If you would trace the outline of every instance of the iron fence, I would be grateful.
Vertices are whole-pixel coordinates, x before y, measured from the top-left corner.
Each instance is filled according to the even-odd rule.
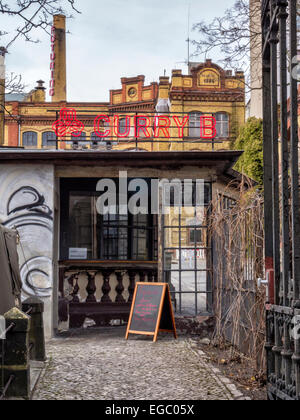
[[[300,400],[300,336],[297,322],[300,306],[300,230],[299,195],[298,120],[298,102],[297,81],[295,77],[297,62],[297,0],[263,0],[262,5],[263,62],[264,155],[265,226],[265,261],[271,300],[267,305],[267,335],[268,395],[270,400]]]

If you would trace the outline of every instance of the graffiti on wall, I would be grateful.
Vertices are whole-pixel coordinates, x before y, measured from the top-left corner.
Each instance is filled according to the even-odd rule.
[[[53,284],[52,266],[53,256],[53,173],[50,169],[48,173],[35,168],[30,172],[20,173],[16,170],[10,168],[9,173],[4,174],[2,168],[0,171],[0,194],[3,199],[0,204],[0,217],[4,226],[17,230],[20,236],[19,256],[21,276],[23,284],[23,297],[32,296],[37,296],[43,298],[51,297]]]

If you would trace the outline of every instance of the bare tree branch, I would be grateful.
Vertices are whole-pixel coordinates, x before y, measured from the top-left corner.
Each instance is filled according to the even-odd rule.
[[[80,13],[75,4],[76,0],[4,0],[0,0],[0,15],[8,16],[16,25],[9,24],[9,28],[1,28],[0,35],[0,43],[7,51],[12,46],[17,39],[22,38],[26,41],[36,43],[40,42],[38,37],[38,33],[41,29],[49,34],[53,19],[53,15],[59,14],[63,14],[70,18],[73,17],[71,12]],[[12,73],[6,76],[5,88],[7,94],[16,93],[23,93],[25,88],[21,76]],[[13,30],[9,29],[13,26]]]
[[[75,0],[10,0],[10,4],[5,3],[3,0],[0,0],[0,14],[9,16],[13,18],[17,21],[17,25],[13,31],[9,32],[8,30],[0,32],[0,42],[2,44],[1,40],[4,36],[9,39],[5,44],[7,49],[14,43],[17,38],[22,37],[27,41],[32,42],[39,42],[39,38],[33,37],[34,30],[39,29],[47,30],[51,25],[53,15],[58,14],[64,14],[69,17],[72,17],[71,11],[80,13],[75,4]]]
[[[214,52],[219,53],[224,57],[221,61],[222,67],[238,70],[243,70],[246,75],[246,86],[250,87],[250,65],[259,65],[261,58],[261,28],[260,24],[261,14],[261,0],[251,0],[251,8],[250,5],[250,0],[235,0],[234,4],[231,8],[227,9],[222,17],[216,17],[209,23],[202,21],[194,25],[194,30],[198,32],[199,38],[193,41],[195,48],[194,56],[201,56],[207,59]],[[300,17],[300,0],[297,0],[298,6],[298,14]]]

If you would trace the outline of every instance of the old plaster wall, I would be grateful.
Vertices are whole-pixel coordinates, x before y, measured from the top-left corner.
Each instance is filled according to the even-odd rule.
[[[163,169],[158,169],[149,167],[139,168],[134,168],[125,166],[122,168],[121,166],[109,167],[101,167],[101,164],[97,167],[92,167],[87,170],[87,168],[83,166],[56,166],[56,177],[67,177],[71,178],[78,177],[86,178],[90,177],[92,178],[96,177],[103,178],[115,178],[119,177],[119,171],[127,171],[128,177],[135,178],[133,177],[167,179],[174,179],[178,178],[183,179],[204,179],[208,181],[216,178],[216,172],[215,168],[199,167],[185,166],[187,167],[180,167],[176,170],[167,168]]]
[[[44,319],[46,336],[50,337],[53,330],[52,326],[53,312],[52,306],[53,286],[53,225],[54,203],[54,165],[38,165],[2,164],[0,168],[0,220],[4,226],[17,229],[20,235],[20,244],[18,248],[21,276],[23,284],[22,300],[34,295],[40,298],[45,302],[45,314]]]
[[[55,170],[54,165],[28,164],[5,164],[0,166],[0,221],[9,228],[17,228],[20,234],[21,242],[19,249],[20,266],[23,285],[23,299],[32,296],[37,296],[45,302],[45,324],[46,336],[50,337],[57,326],[57,286],[55,282],[57,267],[57,250],[55,246],[58,242],[59,228],[58,224],[54,225],[54,219],[59,220],[59,213],[55,218],[55,202],[59,203],[58,193],[59,177],[119,177],[119,167],[100,168],[102,167],[89,168],[77,166],[57,166]],[[215,182],[217,177],[215,168],[184,167],[174,171],[166,168],[160,170],[148,167],[139,169],[127,167],[128,177],[146,177],[174,179],[178,178],[185,179],[196,178]],[[214,192],[224,189],[223,183],[217,182],[214,186]],[[159,240],[159,254],[162,255],[162,244]]]

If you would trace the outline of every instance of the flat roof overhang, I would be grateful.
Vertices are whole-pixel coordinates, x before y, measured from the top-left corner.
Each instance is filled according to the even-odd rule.
[[[69,165],[80,166],[105,166],[136,167],[141,168],[145,167],[169,169],[179,169],[186,166],[197,167],[214,167],[219,174],[223,174],[233,167],[243,152],[241,151],[214,151],[172,152],[168,151],[160,152],[126,151],[99,151],[39,150],[9,149],[11,150],[0,150],[0,164],[9,163],[53,164],[56,166]]]

